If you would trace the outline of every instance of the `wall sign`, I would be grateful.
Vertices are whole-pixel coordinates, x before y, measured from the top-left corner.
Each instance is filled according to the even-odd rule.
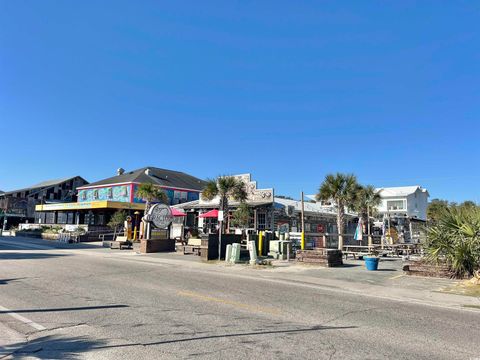
[[[150,208],[148,213],[144,220],[149,221],[157,228],[163,229],[169,226],[172,222],[174,218],[172,214],[171,210],[169,206],[164,204],[155,204]]]

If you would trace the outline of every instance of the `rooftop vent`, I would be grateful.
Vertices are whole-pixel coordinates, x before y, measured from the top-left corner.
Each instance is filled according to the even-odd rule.
[[[125,170],[122,168],[118,168],[117,171],[117,175],[121,175],[124,174]]]
[[[144,173],[148,176],[151,176],[151,170],[148,168],[147,168]]]

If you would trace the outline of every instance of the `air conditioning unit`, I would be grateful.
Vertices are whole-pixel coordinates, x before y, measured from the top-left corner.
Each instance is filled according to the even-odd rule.
[[[289,205],[285,207],[285,211],[287,215],[288,216],[290,217],[294,215],[295,207],[293,206]]]

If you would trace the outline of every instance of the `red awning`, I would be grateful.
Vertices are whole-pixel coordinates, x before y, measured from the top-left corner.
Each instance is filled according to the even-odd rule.
[[[199,217],[202,218],[218,218],[218,210],[214,209],[214,210],[209,211],[206,213],[200,215]]]
[[[177,210],[179,209],[173,208],[171,206],[172,215],[175,217],[186,216],[186,215],[183,211]]]

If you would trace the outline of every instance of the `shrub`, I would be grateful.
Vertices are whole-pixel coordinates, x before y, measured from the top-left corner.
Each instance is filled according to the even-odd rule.
[[[450,207],[443,210],[439,216],[437,222],[433,226],[428,229],[426,246],[427,260],[434,263],[446,263],[450,268],[455,277],[473,276],[474,272],[480,269],[480,207]]]

